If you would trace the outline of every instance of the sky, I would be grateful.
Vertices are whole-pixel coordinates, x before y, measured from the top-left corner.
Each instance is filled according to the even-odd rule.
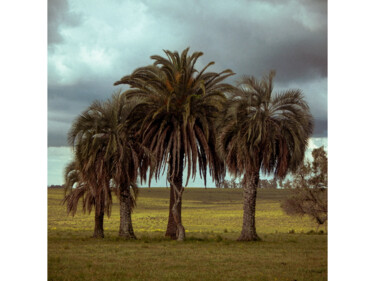
[[[74,119],[95,100],[105,100],[122,87],[112,84],[138,67],[152,64],[151,55],[163,55],[164,49],[180,52],[188,46],[191,52],[203,51],[204,55],[197,61],[197,68],[201,69],[212,60],[216,64],[208,69],[219,72],[230,67],[236,74],[226,80],[230,83],[235,83],[244,75],[251,75],[260,78],[272,69],[276,70],[274,85],[274,92],[290,89],[300,89],[304,94],[314,118],[315,127],[312,138],[327,138],[327,2],[314,0],[292,1],[254,1],[250,0],[222,1],[189,1],[183,2],[166,0],[88,1],[48,0],[48,161],[49,185],[53,176],[62,172],[55,164],[61,156],[62,151],[69,151],[63,148],[57,153],[55,147],[67,147],[67,133]]]
[[[157,0],[129,1],[84,1],[48,0],[48,146],[67,146],[66,136],[73,120],[96,99],[105,100],[121,87],[112,84],[138,67],[152,64],[151,55],[163,55],[163,49],[180,52],[189,45],[191,52],[200,51],[204,52],[197,65],[198,70],[211,61],[215,61],[212,71],[219,71],[230,68],[237,74],[227,81],[232,83],[238,80],[244,75],[253,75],[260,78],[272,69],[276,69],[275,91],[291,88],[301,89],[309,104],[315,120],[314,137],[327,137],[327,2],[314,0],[294,1],[187,1],[182,5],[180,1]]]

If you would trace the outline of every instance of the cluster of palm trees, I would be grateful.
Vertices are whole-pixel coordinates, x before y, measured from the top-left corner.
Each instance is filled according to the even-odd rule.
[[[165,172],[170,186],[169,216],[166,235],[173,239],[184,240],[185,232],[181,216],[182,194],[192,176],[193,180],[198,172],[206,184],[207,170],[217,184],[223,180],[227,170],[235,177],[242,177],[244,201],[244,208],[242,233],[238,240],[246,241],[259,240],[255,226],[255,204],[260,171],[282,178],[289,172],[296,170],[303,160],[308,139],[312,132],[313,122],[308,106],[299,90],[290,90],[272,96],[274,71],[260,81],[253,77],[244,77],[236,87],[222,81],[235,73],[228,69],[219,73],[206,71],[213,61],[199,71],[194,66],[203,53],[198,51],[188,56],[189,47],[181,53],[164,51],[167,57],[151,56],[154,61],[152,65],[138,68],[130,75],[125,76],[115,83],[128,85],[129,89],[122,93],[117,93],[104,103],[96,101],[74,121],[68,139],[74,150],[74,161],[67,166],[65,172],[65,200],[68,212],[75,213],[80,199],[82,199],[84,211],[90,211],[95,205],[95,226],[94,237],[103,237],[103,214],[110,215],[112,200],[111,191],[115,191],[120,200],[120,223],[119,236],[136,239],[131,220],[131,212],[135,205],[138,190],[136,182],[157,179]],[[183,174],[185,169],[188,173],[183,185]]]

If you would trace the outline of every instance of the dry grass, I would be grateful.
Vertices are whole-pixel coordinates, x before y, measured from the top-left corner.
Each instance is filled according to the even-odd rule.
[[[280,207],[281,199],[287,195],[288,190],[260,190],[257,205],[257,230],[263,242],[247,243],[234,241],[240,234],[242,219],[242,190],[198,189],[186,189],[183,196],[182,219],[187,232],[187,241],[180,243],[163,238],[167,222],[169,190],[164,188],[142,189],[133,216],[134,229],[139,241],[125,241],[118,238],[119,216],[118,202],[116,199],[112,211],[112,216],[104,220],[105,238],[101,240],[89,238],[92,234],[94,221],[93,215],[82,214],[79,210],[74,218],[66,216],[65,206],[60,206],[62,190],[48,190],[48,203],[48,272],[49,280],[327,280],[327,235],[307,235],[309,231],[315,230],[316,226],[310,219],[285,216]]]

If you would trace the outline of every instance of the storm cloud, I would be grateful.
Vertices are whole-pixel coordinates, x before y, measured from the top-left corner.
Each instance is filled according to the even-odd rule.
[[[272,69],[276,69],[275,91],[293,88],[301,89],[309,104],[315,120],[314,137],[327,137],[327,1],[251,1],[247,0],[229,1],[192,1],[186,2],[165,0],[121,1],[54,1],[48,0],[48,146],[67,146],[66,136],[72,121],[96,99],[105,100],[120,87],[114,87],[113,82],[130,73],[137,67],[151,64],[150,56],[155,54],[163,55],[163,49],[180,51],[189,46],[191,51],[203,51],[204,55],[197,64],[199,69],[212,60],[216,62],[210,69],[216,72],[229,68],[237,74],[227,81],[233,83],[244,75],[253,75],[260,78]]]
[[[64,40],[62,35],[59,30],[62,29],[66,26],[69,27],[73,27],[79,25],[80,21],[79,15],[69,10],[69,5],[67,0],[48,0],[48,44],[51,45],[62,43]]]

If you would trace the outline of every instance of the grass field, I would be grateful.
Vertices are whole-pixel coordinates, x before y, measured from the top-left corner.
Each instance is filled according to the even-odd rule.
[[[48,280],[55,280],[327,280],[327,238],[326,229],[321,229],[324,233],[315,233],[316,225],[308,218],[290,217],[284,214],[280,207],[280,201],[288,195],[288,190],[259,190],[258,195],[256,219],[258,235],[262,238],[262,242],[236,242],[242,227],[242,189],[208,189],[186,188],[183,196],[182,211],[182,218],[186,231],[187,240],[183,242],[172,241],[164,237],[168,214],[169,189],[163,188],[141,189],[132,218],[135,233],[139,239],[135,241],[126,241],[118,238],[119,216],[119,205],[116,197],[112,210],[112,215],[104,221],[105,239],[91,239],[94,223],[94,214],[83,214],[80,209],[75,217],[67,216],[65,206],[60,205],[63,195],[62,189],[48,189]]]

